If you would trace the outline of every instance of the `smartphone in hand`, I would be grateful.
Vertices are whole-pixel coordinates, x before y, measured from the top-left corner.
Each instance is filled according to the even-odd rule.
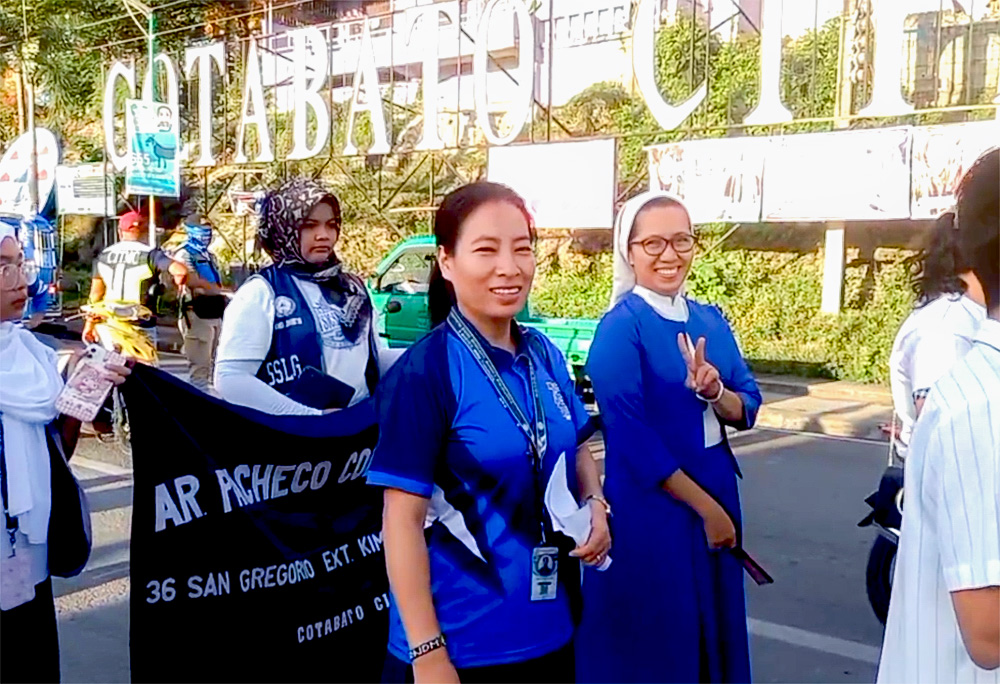
[[[97,415],[111,390],[113,383],[107,376],[106,368],[112,366],[126,366],[126,358],[117,352],[109,351],[97,345],[90,344],[80,359],[56,401],[56,407],[59,412],[85,422],[92,421]]]

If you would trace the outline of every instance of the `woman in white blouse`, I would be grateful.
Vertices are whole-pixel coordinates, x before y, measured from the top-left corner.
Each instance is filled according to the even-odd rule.
[[[377,381],[398,354],[389,350],[377,332],[376,313],[362,279],[345,271],[334,249],[341,233],[341,212],[338,198],[317,181],[302,178],[289,181],[267,195],[262,206],[257,238],[274,263],[246,282],[237,292],[225,313],[216,362],[215,388],[225,400],[272,414],[316,415],[358,403],[372,394]]]
[[[971,349],[978,329],[987,316],[986,309],[967,296],[964,283],[955,273],[954,212],[949,211],[939,217],[924,252],[919,275],[914,284],[918,304],[901,326],[894,341],[889,362],[891,387],[895,413],[901,421],[896,451],[905,459],[913,428],[931,386]]]
[[[63,386],[55,352],[20,325],[27,298],[29,272],[14,230],[0,223],[0,504],[2,508],[0,540],[0,659],[3,681],[20,682],[52,682],[60,679],[59,650],[54,602],[49,571],[49,527],[53,501],[49,439],[61,439],[66,452],[70,454],[79,434],[80,422],[59,413],[55,404]],[[107,368],[108,378],[119,385],[130,372],[126,368]]]

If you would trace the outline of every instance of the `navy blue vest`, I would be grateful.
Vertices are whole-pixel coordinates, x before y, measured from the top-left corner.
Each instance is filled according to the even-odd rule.
[[[261,380],[283,394],[290,395],[304,370],[310,367],[325,372],[322,339],[317,329],[314,317],[307,301],[303,296],[292,275],[284,269],[272,265],[262,270],[259,275],[269,283],[275,295],[275,312],[270,349],[256,376]],[[368,331],[369,361],[366,370],[366,377],[369,393],[373,394],[379,378],[378,357],[373,323],[369,320]]]
[[[185,242],[181,248],[188,254],[192,265],[195,269],[199,277],[212,284],[221,285],[221,277],[213,258],[209,255],[193,247],[189,242]]]

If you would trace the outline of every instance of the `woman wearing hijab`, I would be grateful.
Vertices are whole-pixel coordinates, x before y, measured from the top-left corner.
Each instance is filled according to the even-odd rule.
[[[0,522],[5,528],[0,535],[0,656],[4,681],[51,682],[60,680],[57,627],[48,562],[48,532],[52,501],[51,471],[48,438],[63,439],[69,453],[79,434],[80,422],[58,414],[55,403],[63,387],[55,353],[19,325],[28,296],[29,270],[13,229],[0,223],[0,498],[4,514]],[[108,378],[119,385],[129,370],[108,368]]]
[[[685,296],[684,283],[695,254],[696,241],[688,212],[677,198],[657,191],[636,197],[625,204],[616,222],[613,305],[599,324],[587,365],[602,416],[607,450],[605,491],[614,506],[615,562],[605,573],[588,572],[584,581],[584,615],[577,641],[579,681],[659,682],[747,682],[751,676],[741,563],[728,551],[741,541],[741,518],[737,479],[741,474],[722,426],[747,429],[753,426],[762,397],[725,318],[717,308],[696,302]]]
[[[288,181],[263,199],[257,238],[275,263],[247,281],[236,293],[225,312],[216,362],[215,388],[225,400],[272,414],[318,415],[329,410],[345,408],[370,396],[381,374],[394,357],[377,334],[372,302],[361,278],[346,271],[334,250],[340,235],[341,213],[338,198],[317,181],[299,178]]]

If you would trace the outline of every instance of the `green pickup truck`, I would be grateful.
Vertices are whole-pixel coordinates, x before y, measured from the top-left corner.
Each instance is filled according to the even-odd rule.
[[[390,347],[408,347],[430,330],[430,320],[427,295],[429,280],[436,253],[435,237],[428,235],[409,237],[394,248],[380,264],[367,283],[375,306],[380,313],[380,334],[387,340]],[[592,392],[584,368],[598,321],[593,319],[548,318],[532,315],[529,306],[516,317],[520,323],[539,330],[548,336],[563,353],[582,397],[588,402],[593,401]]]

